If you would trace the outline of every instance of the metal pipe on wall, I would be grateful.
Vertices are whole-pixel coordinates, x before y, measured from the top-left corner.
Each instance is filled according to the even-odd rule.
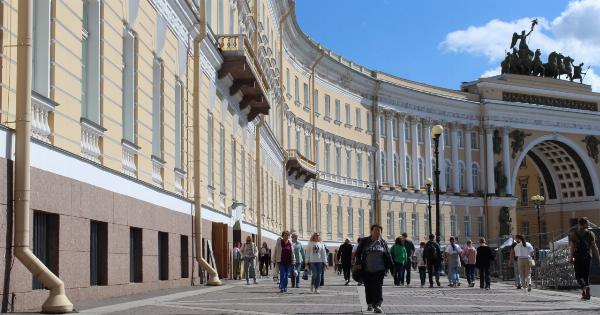
[[[18,5],[17,81],[16,98],[15,166],[15,189],[14,194],[15,216],[15,255],[23,264],[43,285],[49,289],[49,296],[42,306],[42,311],[48,313],[64,313],[73,311],[73,305],[66,295],[64,283],[31,252],[29,236],[30,232],[30,154],[31,120],[32,54],[32,22],[33,4],[32,0],[20,0]]]
[[[194,223],[196,232],[195,237],[195,245],[196,259],[200,267],[206,270],[209,274],[207,284],[217,286],[222,284],[216,270],[210,266],[206,260],[202,258],[202,229],[201,208],[200,189],[201,185],[200,178],[200,132],[199,128],[200,112],[200,46],[207,35],[205,13],[205,0],[201,0],[199,11],[200,33],[194,40],[194,46],[193,65],[194,69],[193,88],[193,136],[194,148],[193,152],[194,182]]]

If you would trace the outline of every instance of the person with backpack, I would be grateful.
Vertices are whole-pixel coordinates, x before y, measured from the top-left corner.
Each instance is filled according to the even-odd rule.
[[[352,254],[353,247],[351,244],[349,239],[345,239],[345,241],[342,245],[341,244],[337,253],[338,259],[337,259],[342,267],[345,283],[346,287],[348,285],[351,279]]]
[[[591,296],[590,293],[589,280],[592,256],[592,252],[598,260],[600,260],[600,256],[596,242],[594,233],[588,230],[588,221],[586,217],[583,217],[578,220],[578,229],[570,234],[570,250],[569,261],[574,265],[575,273],[575,277],[582,290],[582,299],[586,300],[590,300]]]
[[[407,253],[407,258],[402,271],[401,277],[402,279],[406,278],[406,286],[410,286],[411,279],[411,275],[412,257],[415,251],[415,247],[413,242],[412,241],[408,239],[408,235],[406,232],[402,232],[402,241]]]
[[[459,277],[459,269],[461,266],[460,255],[462,254],[462,250],[460,246],[455,243],[454,237],[449,237],[450,245],[446,247],[445,254],[446,260],[448,264],[448,274],[449,286],[452,287],[460,286]]]
[[[435,237],[434,233],[429,235],[429,240],[425,246],[423,252],[423,256],[425,260],[429,277],[430,288],[434,287],[433,286],[433,276],[435,276],[436,282],[438,287],[441,286],[439,279],[440,275],[440,265],[442,261],[442,257],[441,250],[439,246],[435,241]]]
[[[403,270],[405,266],[407,258],[407,251],[403,243],[403,240],[398,236],[395,240],[395,244],[391,247],[390,251],[394,264],[395,268],[393,276],[395,286],[404,286],[404,274]]]
[[[481,289],[489,290],[491,285],[491,280],[490,267],[491,263],[494,259],[494,254],[492,250],[487,245],[485,238],[481,238],[479,241],[479,246],[476,251],[476,266],[479,270],[480,286]]]
[[[381,238],[382,228],[379,224],[373,224],[371,228],[370,236],[362,238],[357,248],[356,253],[357,263],[360,268],[361,277],[364,283],[367,306],[367,310],[377,313],[383,313],[381,307],[383,300],[382,289],[384,276],[387,270],[391,270],[393,275],[394,266],[385,240]]]

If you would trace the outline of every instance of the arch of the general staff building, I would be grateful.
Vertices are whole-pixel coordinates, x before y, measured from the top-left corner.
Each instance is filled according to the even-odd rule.
[[[532,238],[542,233],[544,243],[566,232],[574,218],[586,215],[593,221],[600,220],[597,138],[600,132],[598,106],[600,95],[591,91],[591,86],[556,79],[507,74],[464,83],[456,90],[444,89],[399,78],[363,67],[332,52],[303,33],[292,14],[282,29],[284,41],[284,67],[291,67],[293,75],[308,79],[311,98],[307,109],[294,94],[293,82],[286,87],[286,71],[282,71],[287,96],[284,100],[283,133],[288,132],[283,142],[284,147],[304,161],[304,167],[293,158],[287,160],[286,226],[298,231],[304,215],[315,215],[310,222],[328,240],[333,242],[366,234],[370,223],[381,222],[389,239],[406,232],[418,240],[425,240],[430,220],[427,209],[428,200],[424,180],[432,177],[435,163],[431,138],[431,125],[440,124],[447,130],[440,140],[441,230],[444,240],[453,235],[460,239],[486,237],[494,244],[507,234],[523,233]],[[345,101],[365,111],[368,127],[355,128],[353,121],[348,122],[344,110]],[[540,209],[540,228],[530,198],[537,193],[547,197]],[[360,175],[351,175],[358,171],[357,158],[368,163],[369,170]],[[283,1],[276,6],[279,12],[288,12],[290,5]],[[365,142],[355,130],[364,128],[369,137]],[[303,200],[316,200],[312,206],[299,207]],[[310,151],[303,150],[304,142],[310,144]],[[334,99],[342,99],[341,106],[334,103]]]

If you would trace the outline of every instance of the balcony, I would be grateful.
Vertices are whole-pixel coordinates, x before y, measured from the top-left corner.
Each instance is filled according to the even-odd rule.
[[[224,62],[219,72],[220,79],[229,75],[233,78],[233,82],[230,88],[230,94],[233,95],[239,92],[243,95],[242,99],[239,104],[242,111],[249,107],[247,116],[248,121],[252,121],[259,114],[268,115],[270,108],[267,98],[269,89],[269,85],[249,42],[245,35],[236,34],[238,35],[219,35],[217,41],[223,57]]]
[[[306,158],[296,150],[286,150],[288,158],[287,160],[286,167],[289,176],[295,176],[296,180],[303,176],[306,184],[310,179],[314,179],[317,177],[317,173],[316,166],[314,162]]]

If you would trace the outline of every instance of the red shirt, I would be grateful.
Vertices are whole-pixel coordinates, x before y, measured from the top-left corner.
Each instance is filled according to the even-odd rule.
[[[292,246],[291,247],[291,243],[289,240],[286,244],[284,240],[281,240],[281,263],[287,265],[291,265],[292,259],[291,255],[293,255]]]

